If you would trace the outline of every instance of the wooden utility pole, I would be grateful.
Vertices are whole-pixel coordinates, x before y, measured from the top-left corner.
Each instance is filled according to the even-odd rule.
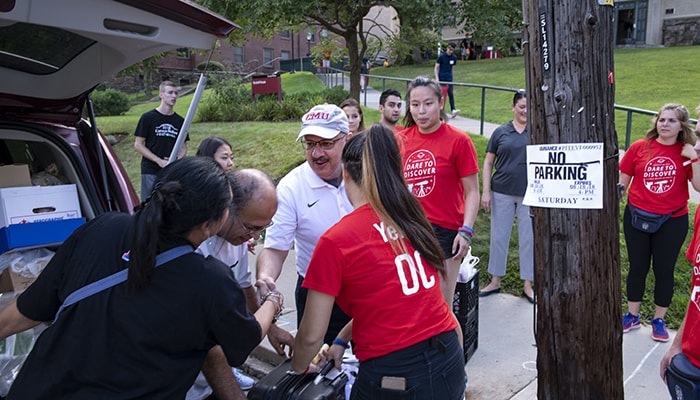
[[[622,351],[620,257],[619,240],[619,212],[616,185],[618,178],[618,146],[614,123],[613,0],[523,0],[526,27],[525,54],[527,69],[527,87],[531,124],[531,144],[590,143],[603,143],[603,209],[572,209],[533,207],[535,247],[535,283],[538,304],[536,330],[538,381],[538,399],[624,399]]]

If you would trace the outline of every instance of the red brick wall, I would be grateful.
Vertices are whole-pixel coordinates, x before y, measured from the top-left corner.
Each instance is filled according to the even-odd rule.
[[[279,59],[275,60],[272,65],[259,68],[264,63],[263,48],[273,49],[273,58],[281,57],[281,52],[286,51],[290,53],[292,58],[305,57],[309,51],[309,46],[313,47],[319,40],[319,32],[314,35],[314,40],[310,44],[306,41],[306,34],[303,30],[301,33],[292,33],[288,39],[277,35],[270,39],[251,38],[244,44],[244,53],[245,61],[244,65],[234,65],[234,47],[226,41],[221,41],[210,59],[223,63],[228,70],[240,70],[245,73],[253,72],[268,73],[279,70]],[[158,61],[158,66],[164,69],[174,69],[178,70],[195,69],[200,62],[205,61],[209,58],[208,52],[203,53],[193,49],[191,60],[187,60],[170,55]],[[292,37],[294,41],[294,51],[292,55]]]

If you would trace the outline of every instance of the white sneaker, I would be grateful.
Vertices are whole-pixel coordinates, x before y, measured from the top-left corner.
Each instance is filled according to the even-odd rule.
[[[460,112],[460,110],[458,109],[453,109],[451,113],[451,117],[453,118],[457,116]]]
[[[240,370],[236,368],[232,368],[233,373],[236,380],[242,391],[248,390],[252,388],[255,382],[254,379],[246,375]]]

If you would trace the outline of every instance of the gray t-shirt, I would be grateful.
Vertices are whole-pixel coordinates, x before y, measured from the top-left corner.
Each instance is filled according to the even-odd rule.
[[[494,170],[491,180],[491,191],[514,196],[524,196],[527,185],[526,148],[528,141],[528,134],[526,129],[523,133],[519,133],[515,130],[512,121],[497,128],[493,133],[487,145],[486,151],[496,154]]]

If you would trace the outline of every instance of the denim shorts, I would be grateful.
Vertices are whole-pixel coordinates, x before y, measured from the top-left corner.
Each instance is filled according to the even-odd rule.
[[[452,230],[445,228],[439,226],[435,224],[431,224],[432,227],[437,237],[444,255],[444,259],[448,259],[453,257],[456,254],[452,252],[452,248],[454,240],[458,233],[458,230]]]
[[[357,378],[353,384],[350,400],[463,400],[467,381],[464,365],[464,356],[455,331],[447,331],[414,345],[385,355],[361,362]],[[381,387],[382,378],[386,376],[404,378],[406,383],[405,390],[395,390]]]

